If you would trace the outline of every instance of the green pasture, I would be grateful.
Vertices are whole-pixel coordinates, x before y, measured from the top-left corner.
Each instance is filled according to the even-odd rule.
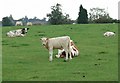
[[[1,43],[2,39],[2,27],[0,27],[0,83],[2,80],[2,41]]]
[[[78,25],[76,24],[74,25],[51,25],[31,26],[24,26],[4,27],[2,29],[2,80],[5,81],[117,81],[118,79],[118,29],[118,25],[116,24],[82,24]],[[57,50],[54,50],[54,58],[52,62],[48,62],[48,50],[43,47],[40,41],[40,38],[44,36],[48,37],[52,37],[65,36],[63,35],[67,35],[71,37],[71,38],[75,43],[78,48],[79,48],[80,54],[78,57],[75,57],[71,60],[67,62],[64,62],[64,58],[60,58],[60,59],[55,58],[55,54],[57,54]],[[9,38],[5,35],[7,31],[12,30],[20,28],[24,28],[25,27],[29,27],[30,29],[25,37],[21,37]],[[109,31],[107,30],[116,32],[116,36],[112,37],[104,37],[103,34],[104,32]]]

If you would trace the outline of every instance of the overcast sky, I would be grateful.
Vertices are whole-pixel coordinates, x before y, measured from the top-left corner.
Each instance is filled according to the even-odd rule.
[[[36,16],[38,18],[43,19],[41,18],[46,17],[46,14],[51,12],[51,8],[49,7],[56,5],[56,3],[58,3],[62,5],[62,10],[63,14],[65,13],[70,15],[70,18],[74,20],[78,17],[79,8],[81,4],[82,4],[85,9],[87,9],[87,10],[89,14],[90,8],[94,8],[98,7],[101,8],[105,8],[108,12],[112,18],[117,19],[118,19],[118,3],[120,0],[1,0],[0,3],[1,3],[0,6],[1,6],[0,9],[1,10],[0,15],[0,19],[1,21],[3,17],[8,16],[11,14],[12,14],[13,18],[17,20],[20,18],[27,16],[28,18],[32,18]]]

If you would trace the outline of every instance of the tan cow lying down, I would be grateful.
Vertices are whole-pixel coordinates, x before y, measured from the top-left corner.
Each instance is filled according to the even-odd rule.
[[[49,59],[49,61],[52,61],[53,59],[53,49],[64,49],[66,54],[65,62],[66,61],[68,60],[68,54],[69,52],[70,56],[69,58],[72,59],[70,47],[71,43],[70,42],[70,37],[68,36],[63,36],[61,37],[49,38],[43,37],[45,38],[41,38],[42,43],[44,46],[45,47],[49,50],[49,56],[50,54]]]
[[[73,40],[70,40],[71,44],[70,48],[71,50],[71,55],[72,57],[77,56],[79,55],[79,51],[75,44],[74,44]],[[54,56],[57,58],[62,58],[66,57],[66,54],[64,49],[58,49],[58,55]]]

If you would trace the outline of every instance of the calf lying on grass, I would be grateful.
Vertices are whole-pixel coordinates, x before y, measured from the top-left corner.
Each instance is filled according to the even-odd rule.
[[[21,28],[23,29],[12,30],[6,33],[7,36],[10,37],[21,37],[26,36],[24,35],[28,32],[29,28]]]
[[[70,41],[70,37],[68,36],[62,36],[62,37],[48,38],[45,37],[41,38],[42,44],[42,46],[43,44],[45,48],[46,47],[49,51],[49,56],[50,54],[49,59],[49,61],[52,61],[53,59],[53,49],[64,49],[66,54],[65,61],[69,60],[68,59],[68,54],[69,52],[70,56],[69,58],[72,59],[70,47],[71,45]]]

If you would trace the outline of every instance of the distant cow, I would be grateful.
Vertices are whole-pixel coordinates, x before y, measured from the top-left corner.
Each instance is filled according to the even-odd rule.
[[[115,32],[112,32],[108,31],[103,34],[103,35],[107,37],[114,36],[115,36]]]
[[[27,26],[32,26],[32,22],[27,22]]]
[[[17,21],[15,25],[18,26],[23,26],[23,25],[22,21]]]
[[[21,28],[23,29],[12,30],[6,33],[7,36],[10,37],[18,37],[23,36],[21,37],[25,36],[25,35],[29,29],[30,28]]]
[[[65,62],[66,61],[68,60],[68,52],[70,55],[70,59],[72,59],[70,47],[71,43],[70,42],[70,37],[68,36],[62,36],[62,37],[48,38],[45,37],[41,38],[42,44],[42,45],[48,49],[49,51],[50,56],[49,57],[49,61],[52,61],[53,59],[53,49],[64,49],[66,54]]]
[[[74,44],[73,40],[70,40],[71,44],[70,48],[71,50],[71,55],[72,57],[77,56],[79,55],[79,51],[75,44]],[[57,58],[63,58],[67,55],[66,54],[64,49],[58,49],[58,55],[54,56]]]

